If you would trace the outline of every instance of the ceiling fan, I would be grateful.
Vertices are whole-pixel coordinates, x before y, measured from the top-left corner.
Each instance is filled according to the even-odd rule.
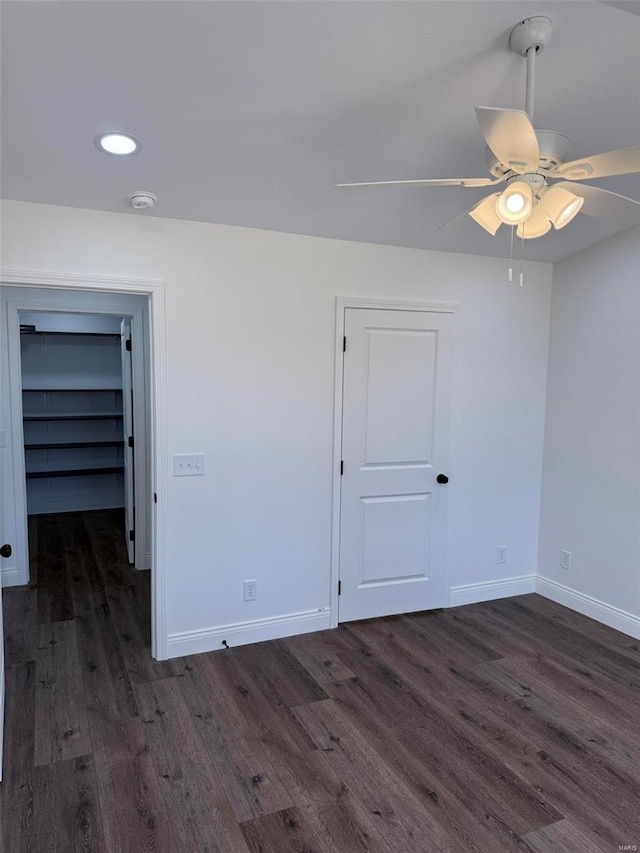
[[[519,22],[510,34],[510,47],[527,60],[526,97],[525,111],[478,106],[476,116],[487,145],[490,178],[431,179],[338,184],[339,187],[386,186],[395,185],[411,187],[459,186],[472,188],[506,186],[482,199],[461,215],[468,214],[491,235],[495,235],[501,224],[516,226],[519,238],[528,239],[540,237],[554,227],[561,230],[581,211],[592,216],[631,216],[640,221],[640,202],[579,181],[640,172],[640,144],[571,161],[566,160],[570,144],[569,138],[555,131],[535,130],[533,126],[536,55],[544,50],[551,37],[553,25],[549,17],[537,16]]]

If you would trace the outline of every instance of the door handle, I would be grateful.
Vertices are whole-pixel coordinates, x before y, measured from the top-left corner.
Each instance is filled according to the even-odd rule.
[[[3,544],[0,548],[0,556],[4,558],[9,558],[12,554],[12,548],[10,544]]]
[[[449,481],[449,477],[443,474],[438,474],[436,478],[437,483],[440,484],[447,484]]]

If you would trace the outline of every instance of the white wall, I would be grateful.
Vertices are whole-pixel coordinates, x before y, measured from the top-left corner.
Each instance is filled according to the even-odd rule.
[[[634,228],[556,264],[554,270],[539,561],[539,591],[640,638],[640,228]],[[560,568],[560,549],[572,552],[572,566],[569,572]]]
[[[220,638],[206,637],[210,628],[253,620],[268,620],[257,633],[241,632],[229,642],[288,633],[287,614],[312,613],[329,606],[329,591],[335,296],[342,295],[461,301],[452,440],[448,560],[453,602],[531,588],[536,566],[548,335],[552,271],[550,264],[528,264],[525,288],[507,283],[505,260],[354,243],[231,227],[5,201],[3,268],[164,279],[166,283],[169,452],[205,452],[206,477],[170,479],[167,500],[168,634],[187,633],[191,646],[174,641],[172,651],[219,646]],[[247,604],[242,601],[242,578],[259,578],[260,600]],[[508,563],[496,566],[496,546],[507,545]],[[524,585],[501,584],[505,578],[526,576]],[[494,589],[467,589],[468,585],[498,582]]]

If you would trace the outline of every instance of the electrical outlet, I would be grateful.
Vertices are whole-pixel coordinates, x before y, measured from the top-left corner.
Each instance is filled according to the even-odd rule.
[[[561,550],[560,555],[560,565],[562,569],[567,571],[571,570],[571,561],[572,557],[571,552],[565,550]]]
[[[498,546],[497,551],[497,557],[496,562],[499,564],[503,564],[507,562],[507,550],[506,546]]]
[[[244,592],[243,601],[253,601],[257,599],[257,594],[258,590],[257,588],[258,580],[244,580]]]

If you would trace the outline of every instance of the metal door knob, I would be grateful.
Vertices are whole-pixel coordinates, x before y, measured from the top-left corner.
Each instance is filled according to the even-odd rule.
[[[443,474],[438,474],[436,478],[437,483],[442,484],[447,484],[449,481],[449,477]]]

